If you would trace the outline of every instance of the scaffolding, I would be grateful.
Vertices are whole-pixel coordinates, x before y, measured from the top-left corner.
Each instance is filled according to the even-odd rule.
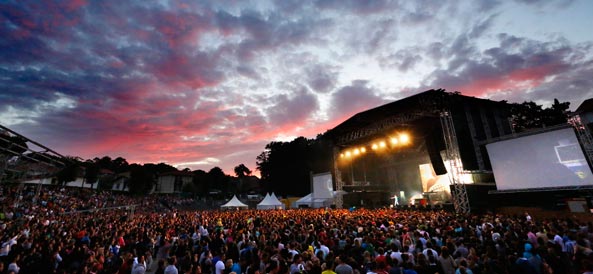
[[[593,166],[593,138],[590,132],[585,125],[581,121],[580,115],[573,115],[569,117],[569,124],[573,126],[576,131],[578,139],[580,141],[588,161]]]
[[[61,213],[61,215],[71,215],[83,213],[92,213],[90,214],[96,213],[101,214],[98,212],[106,210],[112,211],[110,210],[125,210],[129,219],[133,219],[134,217],[135,209],[141,204],[129,204],[131,205],[126,205],[110,207],[96,208],[92,209],[80,210],[73,211]]]
[[[52,174],[66,166],[66,161],[64,156],[50,149],[45,146],[26,137],[0,124],[0,183],[10,183],[19,184],[18,192],[22,191],[23,185],[26,180],[37,179],[41,176],[46,176]],[[36,192],[35,201],[38,197],[42,185],[39,181]]]
[[[343,184],[341,173],[338,167],[338,162],[334,159],[338,159],[339,151],[337,147],[333,147],[333,164],[335,183],[336,196],[334,198],[335,207],[339,209],[344,207],[343,206],[343,190],[344,182]]]
[[[449,163],[450,169],[448,173],[449,179],[452,186],[452,194],[453,202],[456,213],[461,214],[466,214],[470,212],[470,206],[466,188],[461,176],[464,172],[460,156],[459,147],[457,142],[457,138],[451,114],[447,110],[440,113],[440,119],[446,148],[445,152],[446,158]]]

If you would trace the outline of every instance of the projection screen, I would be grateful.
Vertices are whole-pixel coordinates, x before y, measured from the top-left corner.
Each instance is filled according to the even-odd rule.
[[[498,190],[510,190],[578,186],[593,185],[593,175],[572,128],[568,128],[502,141],[486,145],[492,166],[496,184]]]

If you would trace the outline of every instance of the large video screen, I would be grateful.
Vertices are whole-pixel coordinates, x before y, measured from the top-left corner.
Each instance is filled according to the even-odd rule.
[[[496,183],[498,190],[508,190],[542,188],[576,186],[593,185],[593,175],[572,128],[568,128],[502,141],[486,145],[491,162]]]

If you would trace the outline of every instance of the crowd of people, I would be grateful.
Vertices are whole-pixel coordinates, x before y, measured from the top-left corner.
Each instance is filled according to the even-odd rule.
[[[593,224],[573,217],[557,218],[532,218],[529,214],[505,215],[500,214],[460,215],[443,210],[359,209],[353,210],[337,209],[241,210],[191,210],[192,200],[156,196],[134,197],[106,192],[63,189],[3,187],[0,194],[0,232],[2,236],[0,252],[0,273],[135,273],[272,274],[384,274],[438,273],[445,274],[470,273],[593,273],[593,252],[591,248]]]

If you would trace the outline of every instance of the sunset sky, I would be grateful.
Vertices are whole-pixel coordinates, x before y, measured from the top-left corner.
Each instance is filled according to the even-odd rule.
[[[242,163],[254,171],[256,158],[270,141],[289,141],[299,136],[311,138],[334,127],[355,113],[434,88],[458,91],[465,95],[515,102],[530,100],[548,106],[554,98],[570,102],[573,110],[585,99],[593,97],[593,0],[518,0],[514,1],[482,0],[467,1],[445,0],[393,1],[371,0],[317,0],[239,1],[235,0],[189,1],[29,1],[7,0],[0,3],[0,123],[65,155],[78,156],[86,159],[105,156],[126,158],[130,163],[166,163],[182,168],[209,170],[216,165],[231,175],[234,167]]]

